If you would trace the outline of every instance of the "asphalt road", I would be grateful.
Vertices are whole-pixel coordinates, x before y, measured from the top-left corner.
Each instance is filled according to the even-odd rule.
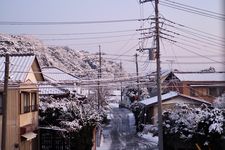
[[[122,108],[113,108],[112,111],[112,119],[109,125],[104,127],[103,130],[103,143],[101,147],[96,149],[99,150],[155,150],[157,149],[156,144],[138,136],[137,137],[136,131],[134,117],[132,113],[128,109]]]

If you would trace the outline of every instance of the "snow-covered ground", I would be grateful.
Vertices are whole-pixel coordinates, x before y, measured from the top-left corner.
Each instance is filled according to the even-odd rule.
[[[144,124],[144,128],[143,131],[138,133],[138,136],[147,140],[152,143],[153,143],[157,144],[158,142],[158,136],[154,136],[154,133],[156,133],[158,129],[158,127],[154,125],[150,124],[146,124],[145,126]]]
[[[96,150],[110,150],[110,145],[111,147],[112,141],[110,135],[110,130],[105,129],[107,128],[106,126],[104,130],[103,130],[101,139],[100,146],[96,148],[98,149]]]
[[[129,149],[136,150],[142,150],[157,149],[157,143],[158,139],[157,137],[153,137],[152,134],[147,133],[147,134],[141,133],[143,134],[137,134],[136,131],[135,120],[134,115],[130,110],[123,108],[119,108],[120,96],[120,91],[113,91],[113,96],[111,96],[108,100],[109,107],[109,111],[107,113],[107,118],[111,120],[109,124],[104,126],[103,128],[101,141],[99,147],[97,147],[97,150],[131,150]]]
[[[110,115],[112,115],[111,119],[110,124],[103,127],[103,134],[101,142],[100,147],[97,147],[97,150],[146,150],[152,149],[151,150],[157,149],[157,142],[156,144],[157,139],[149,135],[138,136],[136,133],[135,121],[133,113],[129,110],[124,108],[121,108],[113,107],[111,112]],[[112,106],[117,106],[114,104],[112,104]],[[153,140],[155,141],[150,141]]]
[[[119,106],[119,104],[117,103],[109,103],[110,108],[118,108]]]
[[[142,133],[138,133],[138,137],[139,136],[147,140],[156,144],[158,143],[158,136],[153,136],[153,134],[151,133],[145,133],[147,134]]]

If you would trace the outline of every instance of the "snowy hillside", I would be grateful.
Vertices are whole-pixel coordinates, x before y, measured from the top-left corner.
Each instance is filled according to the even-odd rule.
[[[5,52],[6,50],[10,53],[34,53],[37,57],[41,66],[43,67],[46,66],[52,66],[57,67],[67,72],[83,78],[88,78],[97,77],[98,66],[99,66],[98,56],[96,53],[94,54],[84,51],[77,51],[68,47],[52,47],[44,45],[41,41],[33,37],[29,36],[23,36],[3,34],[0,33],[0,54]],[[113,77],[120,72],[119,64],[111,61],[109,61],[102,59],[102,66],[103,77]]]

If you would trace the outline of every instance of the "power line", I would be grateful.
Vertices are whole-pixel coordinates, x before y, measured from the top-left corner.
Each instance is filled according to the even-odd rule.
[[[208,36],[201,34],[191,31],[180,28],[166,23],[163,24],[178,30],[186,34],[199,38],[203,39],[207,41],[218,42],[224,43],[225,41],[225,40],[209,36]],[[161,28],[161,30],[165,30],[164,31],[172,33],[176,35],[180,35],[180,34],[163,28]]]
[[[216,63],[214,59],[213,61],[203,61],[205,62],[201,61],[197,61],[193,62],[194,61],[190,61],[184,62],[186,61],[180,62],[181,61],[177,62],[176,61],[172,63],[177,64],[190,64],[194,65],[205,64],[211,64],[209,63],[214,64],[224,64],[224,62],[220,61],[216,61]],[[134,60],[128,59],[119,59],[109,58],[105,58],[103,59],[112,60],[116,60],[121,61],[119,60],[123,61],[130,62],[135,62]],[[166,61],[161,61],[161,64],[170,64],[170,62]],[[155,62],[153,61],[149,61],[148,64],[155,64]],[[146,63],[146,61],[143,61],[139,60],[138,62]],[[208,58],[210,57],[203,55]],[[204,56],[200,56],[201,58]]]
[[[192,36],[189,36],[178,33],[177,36],[173,36],[172,38],[179,39],[186,41],[192,44],[196,43],[196,44],[198,45],[202,43],[207,45],[202,45],[205,47],[217,47],[218,49],[218,47],[223,49],[224,47],[225,49],[225,45],[209,40],[205,40],[201,38],[201,39],[190,37]],[[214,48],[212,49],[216,50]],[[196,42],[201,42],[199,43]],[[183,37],[185,38],[182,38]]]
[[[174,57],[176,61],[177,63],[178,61],[178,57],[177,57],[175,52],[172,46],[171,47],[172,51],[174,55]],[[176,65],[178,66],[181,71],[181,67],[180,64]],[[172,63],[171,65],[171,70],[172,68]],[[162,39],[162,43],[163,45],[163,41]]]
[[[225,41],[223,40],[221,40],[205,36],[197,33],[182,29],[178,27],[165,23],[164,25],[166,25],[173,28],[178,30],[184,33],[198,38],[201,38],[197,40],[201,40],[200,39],[206,42],[212,42],[213,44],[217,44],[221,46],[222,46]],[[163,30],[167,32],[169,32],[179,36],[185,36],[181,34],[182,33],[175,32],[161,28]],[[189,36],[188,38],[190,38]],[[221,43],[218,43],[219,42]]]
[[[114,59],[119,59],[117,58],[121,57],[121,55],[123,55],[135,48],[137,46],[139,46],[137,45],[140,43],[136,44],[132,47],[118,56]],[[131,41],[134,35],[129,39],[129,41],[126,41],[128,42],[124,44],[121,49],[122,49],[130,42],[130,39]]]
[[[173,42],[174,45],[187,51],[202,57],[217,63],[224,64],[225,64],[225,62],[221,62],[213,59],[204,55],[198,53],[192,50],[186,48],[178,45],[174,43]],[[184,43],[179,43],[182,44]]]
[[[127,41],[129,40],[115,40],[113,41],[105,41],[95,42],[85,43],[71,44],[67,44],[65,45],[72,46],[77,46],[90,45],[96,45],[100,43],[103,44],[119,43],[122,42]],[[132,39],[133,42],[134,40],[137,41],[137,39]],[[56,45],[52,45],[50,46],[54,46]]]
[[[130,36],[134,34],[125,34],[123,35],[119,35],[111,36],[107,36],[95,37],[91,37],[77,38],[51,38],[43,39],[41,40],[50,41],[57,41],[60,40],[58,41],[65,40],[82,40],[91,39],[95,39],[110,38],[115,38],[119,37]]]
[[[180,41],[176,41],[176,43],[179,43],[186,46],[191,47],[197,50],[197,51],[201,50],[205,52],[205,49],[202,50],[199,46],[197,42],[196,45],[195,42],[194,43],[187,40],[182,39],[181,38],[182,42]],[[222,52],[222,50],[217,50],[213,49],[213,50],[210,49],[206,52],[210,52],[214,54],[215,54],[215,51],[219,52]],[[184,43],[185,40],[187,43]],[[223,55],[221,53],[219,54]],[[191,45],[194,44],[195,44],[195,45]]]
[[[209,12],[207,13],[215,14],[221,16],[225,16],[224,14],[219,13],[211,11],[205,9],[199,8],[192,6],[180,3],[169,0],[163,0],[165,1],[179,5],[191,8],[196,10],[200,10],[204,12]]]
[[[209,47],[207,48],[211,47],[211,49],[207,50],[213,52],[214,54],[216,50],[218,52],[222,52],[222,50],[216,49],[215,48],[215,47],[223,49],[224,47],[225,49],[225,46],[215,45],[217,44],[211,44],[210,46],[210,43],[204,42],[203,42],[200,40],[196,39],[196,40],[193,38],[188,38],[190,39],[179,37],[175,37],[175,39],[177,39],[176,42],[180,42],[178,41],[179,40],[181,40],[183,43],[184,41],[190,44],[194,44],[195,46],[193,47],[199,47],[201,46],[205,48],[205,47]]]
[[[178,45],[168,40],[169,42],[178,47],[183,49],[184,50],[185,50],[189,52],[197,55],[203,57],[201,58],[205,58],[212,61],[213,62],[209,62],[211,63],[214,62],[212,63],[225,64],[225,62],[218,61],[211,58],[205,55],[200,54],[196,52],[193,50],[188,49],[184,47]],[[196,47],[186,44],[185,44],[181,42],[177,42],[178,44],[185,45],[187,46],[196,48]],[[199,64],[201,64],[200,61]]]
[[[212,37],[217,37],[217,38],[225,40],[225,38],[214,34],[210,33],[197,29],[191,27],[178,23],[175,22],[170,20],[163,17],[164,18],[160,18],[168,22],[179,26],[183,28],[187,28],[187,29],[195,31]]]
[[[102,53],[102,56],[113,56],[128,57],[132,57],[133,59],[133,55],[126,54],[120,55],[122,54],[108,53]],[[199,58],[199,56],[194,55],[190,56],[184,55],[179,55],[180,58]],[[163,55],[160,57],[164,58],[168,58],[173,57],[175,56],[169,55]],[[221,55],[207,55],[205,56],[212,57],[221,57]],[[97,53],[95,54],[86,54],[90,56],[94,56],[99,55]],[[148,56],[144,56],[144,54],[143,52],[141,56],[138,57],[142,57],[146,58]],[[147,52],[146,54],[148,55]]]
[[[224,16],[219,16],[214,14],[206,13],[208,12],[199,11],[199,10],[187,7],[172,3],[166,2],[161,1],[160,4],[164,6],[165,6],[179,10],[187,12],[194,14],[195,14],[206,17],[215,19],[223,21],[225,21],[225,20]]]
[[[167,36],[171,36],[173,38],[178,38],[185,41],[189,42],[193,44],[194,43],[196,43],[196,45],[199,45],[199,43],[194,42],[197,41],[201,43],[208,44],[206,45],[202,45],[205,47],[213,46],[215,47],[219,47],[223,49],[225,46],[223,43],[218,43],[218,40],[214,39],[215,40],[211,39],[213,38],[207,37],[204,35],[200,35],[199,33],[195,33],[195,32],[190,31],[187,33],[192,35],[191,36],[189,35],[190,36],[183,34],[182,34],[178,32],[171,31],[167,29],[161,28],[161,30],[165,30],[163,31],[174,34],[176,36],[173,36],[165,34]],[[184,30],[180,28],[173,25],[172,25],[165,23],[164,24],[166,25],[173,28],[180,30],[185,33],[187,32],[184,32],[189,30],[182,31]],[[171,21],[169,21],[171,23],[176,24],[178,24]],[[183,38],[180,38],[182,37],[185,37]],[[198,38],[193,38],[196,37]],[[192,40],[194,41],[189,41]],[[166,18],[165,20],[167,20]],[[193,34],[194,32],[194,36]],[[186,38],[185,40],[184,38]],[[182,36],[180,37],[179,36],[180,36]],[[195,37],[192,37],[193,36]]]
[[[51,35],[55,36],[70,35],[82,35],[97,34],[107,34],[114,33],[129,32],[136,31],[136,29],[132,29],[128,30],[121,30],[111,31],[107,31],[91,32],[84,32],[68,33],[20,33],[23,35],[31,35],[46,36],[51,36]]]
[[[177,57],[182,58],[199,58],[200,56],[193,55],[191,56],[178,55]],[[221,55],[205,55],[203,56],[212,57],[221,57]],[[162,56],[162,58],[170,58],[175,56]]]
[[[183,11],[188,12],[194,14],[195,14],[206,17],[219,20],[221,21],[225,21],[225,19],[223,18],[218,17],[214,16],[201,13],[191,10],[182,8],[183,7],[177,7],[170,4],[169,4],[162,2],[161,1],[160,5],[172,8]]]
[[[129,19],[113,20],[108,20],[92,21],[64,21],[48,22],[42,22],[44,21],[38,22],[29,22],[31,21],[24,22],[8,21],[0,21],[0,25],[68,25],[85,24],[97,24],[114,23],[130,22],[141,21],[148,20],[151,18],[146,18],[142,19]]]

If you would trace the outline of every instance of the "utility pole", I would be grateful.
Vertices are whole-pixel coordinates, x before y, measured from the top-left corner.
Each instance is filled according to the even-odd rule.
[[[99,81],[101,77],[101,47],[99,44],[99,63],[98,76],[98,110],[100,107],[101,103],[101,99],[100,86],[100,81]]]
[[[1,144],[1,148],[2,150],[6,150],[6,146],[7,134],[7,102],[8,92],[8,88],[9,72],[9,55],[10,54],[6,53],[5,58],[5,69],[4,84],[3,102],[3,109],[2,107],[3,111],[2,124],[2,131]]]
[[[159,28],[159,15],[158,6],[159,0],[155,0],[153,1],[155,1],[155,32],[156,50],[156,56],[157,78],[157,87],[158,105],[158,131],[159,141],[158,146],[159,144],[159,150],[163,150],[163,135],[162,118],[162,106],[161,89],[161,76],[160,59],[160,46],[159,33],[160,35]],[[139,0],[141,4],[142,3],[149,2],[151,1],[152,2],[153,0],[143,0]]]
[[[135,56],[136,70],[137,81],[138,93],[138,102],[140,99],[140,92],[139,79],[139,75],[138,62],[138,55],[136,52]]]
[[[122,62],[120,62],[120,77],[122,77]],[[122,89],[123,91],[122,86],[122,80],[121,82],[121,90],[120,88],[121,92],[121,103],[122,103],[122,99],[123,95],[122,94],[123,94]]]
[[[161,76],[160,59],[160,44],[159,33],[160,35],[159,28],[159,17],[158,6],[159,0],[155,0],[155,24],[156,40],[155,38],[156,42],[156,53],[157,69],[157,87],[158,103],[158,124],[159,140],[159,150],[163,150],[163,135],[162,118],[162,108],[161,91]]]

